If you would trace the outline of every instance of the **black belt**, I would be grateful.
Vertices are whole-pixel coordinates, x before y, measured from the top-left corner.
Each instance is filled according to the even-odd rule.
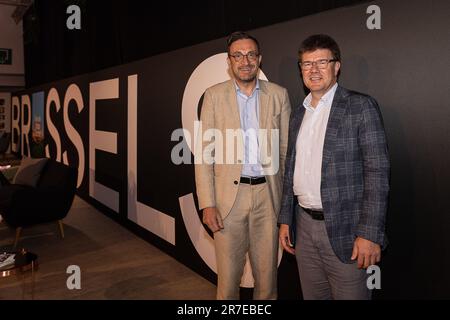
[[[307,208],[301,207],[303,210],[304,211],[309,215],[315,220],[324,220],[324,216],[323,211],[316,210]]]
[[[240,183],[248,184],[253,185],[261,184],[266,182],[266,180],[264,176],[262,177],[241,177],[240,179]]]

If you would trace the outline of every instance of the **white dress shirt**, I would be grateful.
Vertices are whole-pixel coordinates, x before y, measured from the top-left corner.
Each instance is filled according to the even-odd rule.
[[[335,93],[338,84],[337,83],[324,94],[315,108],[311,104],[312,97],[310,93],[304,100],[303,105],[306,109],[296,142],[296,155],[293,186],[294,195],[296,195],[299,203],[302,207],[320,210],[322,210],[322,205],[320,189],[321,183],[321,175],[323,148],[327,125],[331,107]]]

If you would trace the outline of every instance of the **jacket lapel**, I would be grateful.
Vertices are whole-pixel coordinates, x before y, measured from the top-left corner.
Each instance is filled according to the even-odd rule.
[[[332,153],[335,147],[337,134],[341,121],[345,113],[346,108],[346,104],[344,98],[347,94],[347,89],[338,86],[336,90],[332,105],[331,106],[330,115],[328,121],[325,137],[323,150],[322,169],[322,176],[324,176],[324,171],[326,167],[331,159]]]
[[[259,128],[264,129],[269,129],[267,123],[267,117],[269,113],[269,105],[268,107],[269,99],[269,94],[266,87],[265,82],[260,80],[259,83],[260,87],[259,96]]]
[[[227,89],[227,97],[230,114],[231,118],[231,122],[232,128],[229,129],[240,129],[241,127],[239,111],[237,100],[235,85],[233,80],[229,80],[229,85]]]
[[[229,124],[226,129],[239,130],[237,144],[231,143],[234,145],[234,149],[232,152],[234,155],[233,161],[239,160],[243,161],[244,157],[243,140],[242,129],[238,104],[237,99],[237,95],[234,81],[235,80],[231,79],[227,88],[227,94],[226,92],[227,99],[226,103],[228,107],[227,111],[229,111]],[[221,132],[224,136],[224,142],[225,146],[227,145],[226,136],[226,132]]]
[[[291,124],[291,131],[290,133],[293,139],[292,143],[293,143],[294,148],[296,143],[298,134],[302,123],[305,112],[305,108],[302,104],[298,106],[298,112],[295,113]]]

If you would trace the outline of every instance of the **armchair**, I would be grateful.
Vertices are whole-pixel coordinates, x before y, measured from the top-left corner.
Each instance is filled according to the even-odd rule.
[[[65,218],[72,204],[76,190],[77,174],[77,169],[62,164],[52,159],[48,159],[43,168],[39,178],[35,187],[27,185],[17,184],[12,184],[2,177],[2,184],[0,187],[0,213],[7,224],[11,227],[16,229],[16,236],[14,244],[14,249],[17,246],[22,228],[53,221],[58,222],[61,236],[64,239],[64,233],[62,219]]]
[[[11,133],[7,132],[5,132],[1,135],[0,140],[0,156],[3,160],[5,158],[5,154],[7,151],[8,150],[11,138]]]

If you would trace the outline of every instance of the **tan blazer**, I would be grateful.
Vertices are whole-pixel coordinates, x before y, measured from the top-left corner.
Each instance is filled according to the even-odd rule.
[[[242,131],[234,131],[242,128],[240,118],[234,81],[230,80],[211,87],[206,90],[201,111],[201,125],[195,147],[195,173],[197,193],[200,209],[208,207],[216,207],[223,219],[228,215],[235,201],[242,169],[243,151],[243,136]],[[289,119],[291,109],[287,90],[273,83],[259,80],[259,129],[266,129],[258,139],[261,158],[264,172],[269,185],[274,211],[279,213],[282,190],[282,183],[287,147]],[[208,135],[208,129],[216,129],[215,135]],[[210,155],[214,157],[213,162],[204,156]],[[235,137],[229,134],[235,132]],[[275,147],[279,143],[279,149]],[[265,153],[269,157],[264,157]]]

